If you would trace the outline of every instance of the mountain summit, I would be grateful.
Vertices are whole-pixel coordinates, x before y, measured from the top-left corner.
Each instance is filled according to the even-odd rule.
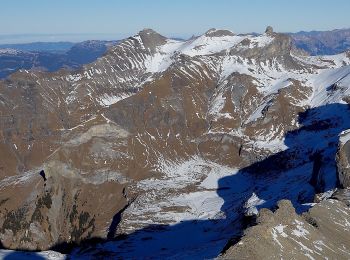
[[[210,37],[215,37],[230,36],[234,36],[234,33],[230,32],[232,31],[227,30],[223,30],[212,28],[213,29],[209,29],[205,34],[205,36]]]
[[[271,35],[273,34],[273,30],[272,26],[268,26],[265,31],[266,34]]]
[[[348,232],[346,221],[340,221],[338,234],[346,239],[331,245],[324,245],[316,239],[318,234],[329,235],[325,230],[316,230],[325,222],[334,222],[332,212],[345,209],[348,183],[348,143],[350,87],[350,55],[346,53],[330,56],[308,56],[295,50],[290,36],[274,32],[269,26],[265,33],[260,35],[237,35],[225,30],[211,29],[202,35],[183,41],[169,39],[148,28],[110,47],[105,55],[75,71],[60,70],[52,73],[29,70],[21,70],[0,83],[0,131],[2,139],[0,143],[0,238],[4,247],[13,249],[44,250],[51,248],[66,252],[68,245],[80,244],[68,253],[74,258],[93,258],[101,255],[107,258],[216,258],[228,248],[226,257],[238,255],[242,247],[235,245],[231,248],[232,241],[239,241],[248,223],[260,214],[261,225],[253,229],[249,234],[263,236],[264,245],[273,253],[284,245],[303,250],[311,243],[318,253],[327,248],[335,257],[350,252],[349,243],[345,243]],[[309,214],[318,224],[312,227],[313,220],[305,220],[295,213]],[[321,203],[333,196],[344,202],[335,203],[331,200]],[[330,213],[317,220],[316,215],[322,215],[326,208]],[[242,243],[252,240],[254,245],[258,245],[254,238],[246,237]],[[281,219],[292,228],[278,226]],[[259,247],[243,247],[252,250]],[[312,225],[303,229],[305,223]],[[333,241],[329,237],[323,241]]]
[[[151,29],[145,29],[141,31],[140,31],[138,35],[139,35],[144,45],[151,49],[153,51],[154,51],[156,47],[160,46],[166,43],[166,37],[163,36]]]

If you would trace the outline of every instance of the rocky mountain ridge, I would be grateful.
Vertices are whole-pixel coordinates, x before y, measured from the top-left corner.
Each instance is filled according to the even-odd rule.
[[[168,39],[148,28],[110,48],[104,56],[74,72],[63,70],[51,73],[24,70],[13,74],[7,79],[0,82],[1,144],[0,179],[0,238],[5,247],[13,249],[46,249],[95,238],[108,239],[87,248],[77,248],[71,253],[76,257],[99,255],[129,257],[144,256],[209,258],[218,256],[229,240],[242,235],[247,217],[256,214],[261,207],[274,208],[281,199],[290,200],[298,213],[306,211],[317,196],[324,199],[339,185],[336,156],[340,134],[350,128],[348,108],[350,72],[350,53],[344,53],[333,56],[306,56],[294,49],[290,36],[273,32],[271,27],[262,35],[236,35],[229,31],[212,29],[200,36],[186,41]],[[337,164],[346,165],[346,157]]]
[[[293,33],[289,34],[293,39],[294,43],[296,47],[304,50],[312,55],[332,55],[340,53],[349,50],[350,46],[350,29],[335,29],[337,30],[325,31],[314,31],[308,32],[302,31],[297,33]]]

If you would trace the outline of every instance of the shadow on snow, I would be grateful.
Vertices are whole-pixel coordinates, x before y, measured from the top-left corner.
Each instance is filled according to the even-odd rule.
[[[350,127],[349,106],[344,104],[332,104],[306,110],[308,111],[299,114],[299,129],[288,132],[285,137],[285,144],[288,148],[265,159],[242,169],[233,175],[221,178],[218,182],[217,194],[222,198],[224,202],[221,208],[226,217],[221,219],[205,219],[184,221],[174,225],[152,225],[128,235],[123,235],[116,238],[106,240],[100,239],[92,239],[85,241],[71,252],[73,257],[82,258],[88,256],[93,257],[160,258],[167,257],[179,258],[188,257],[201,259],[206,258],[212,258],[218,256],[224,248],[238,240],[247,224],[247,219],[244,214],[248,199],[254,196],[255,200],[250,199],[256,208],[275,208],[278,200],[285,199],[291,200],[298,213],[305,211],[309,208],[308,203],[312,203],[316,193],[323,192],[335,188],[338,184],[335,158],[340,133]],[[52,248],[62,252],[68,248],[63,244]]]

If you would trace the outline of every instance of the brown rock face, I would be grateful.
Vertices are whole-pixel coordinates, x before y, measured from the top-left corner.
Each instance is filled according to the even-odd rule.
[[[143,29],[139,34],[140,37],[145,47],[150,49],[152,52],[156,52],[157,47],[158,47],[165,44],[166,42],[166,37],[163,36],[151,29]]]
[[[325,150],[335,147],[339,132],[346,129],[346,113],[341,117],[332,114],[327,120],[321,116],[347,111],[344,105],[323,106],[302,119],[303,112],[317,101],[319,106],[338,96],[340,89],[325,93],[316,92],[324,86],[314,86],[311,80],[322,72],[321,68],[335,68],[338,61],[333,56],[324,61],[317,57],[302,57],[292,53],[291,41],[288,36],[276,33],[239,36],[224,30],[209,30],[205,35],[182,42],[168,39],[148,29],[111,47],[103,57],[77,71],[71,72],[63,70],[53,73],[21,71],[0,83],[0,238],[3,245],[10,248],[43,249],[65,242],[80,242],[94,237],[111,239],[119,235],[129,235],[115,254],[131,258],[138,240],[132,237],[146,230],[150,225],[160,232],[169,224],[177,224],[182,228],[181,221],[188,219],[201,222],[192,233],[204,239],[191,246],[191,250],[207,249],[215,240],[215,253],[219,253],[234,231],[237,235],[242,231],[243,205],[250,205],[247,201],[256,199],[272,207],[286,195],[301,208],[303,203],[312,202],[315,191],[310,181],[315,163],[312,155],[318,152],[325,158],[315,169],[317,179],[328,191],[333,185],[323,174],[335,172],[334,151]],[[175,251],[186,253],[183,248],[161,249],[142,255],[152,257],[161,252],[165,256],[175,255]],[[324,140],[315,150],[312,142],[315,137]],[[231,232],[221,232],[229,226],[236,229]],[[145,243],[158,243],[146,236]],[[334,125],[328,122],[343,122],[344,126]],[[212,253],[202,256],[208,258],[218,256]],[[323,103],[317,97],[331,98]],[[344,55],[344,62],[350,65],[350,60]],[[262,199],[253,196],[257,191]],[[278,188],[279,194],[272,193]]]
[[[350,186],[350,162],[349,164],[350,156],[350,142],[346,141],[345,143],[340,143],[338,150],[336,159],[337,159],[338,178],[339,178],[340,185],[345,188],[349,188]]]

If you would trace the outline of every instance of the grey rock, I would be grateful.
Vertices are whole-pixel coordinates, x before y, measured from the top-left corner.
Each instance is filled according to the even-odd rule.
[[[267,26],[266,30],[265,31],[266,34],[271,35],[273,34],[273,27],[271,26]]]
[[[341,142],[338,148],[336,159],[337,163],[338,175],[339,181],[341,186],[345,188],[349,188],[350,186],[350,141],[347,141],[347,142],[343,144]]]
[[[209,30],[204,34],[208,37],[215,37],[230,36],[234,36],[234,33],[230,32],[232,31],[226,30],[222,30],[213,28]]]

